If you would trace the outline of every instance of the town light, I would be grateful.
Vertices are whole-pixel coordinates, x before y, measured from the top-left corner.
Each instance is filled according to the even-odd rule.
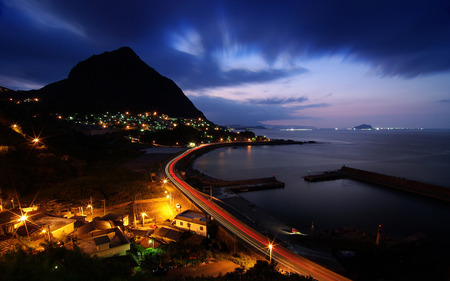
[[[167,183],[167,179],[164,179],[163,182],[165,185]]]
[[[272,257],[272,253],[273,245],[271,244],[269,244],[269,248],[270,254],[269,259],[269,263],[271,263]]]
[[[152,247],[154,250],[154,239],[150,239],[149,237],[148,244],[152,243]]]
[[[93,205],[90,204],[86,207],[89,208],[91,209],[91,215],[93,215]]]
[[[19,219],[19,221],[25,221],[27,218],[26,214],[22,215]]]
[[[142,217],[142,226],[144,226],[144,217],[148,215],[144,212],[145,213],[141,213]]]
[[[38,143],[39,142],[39,138],[35,138],[31,141],[34,143]]]

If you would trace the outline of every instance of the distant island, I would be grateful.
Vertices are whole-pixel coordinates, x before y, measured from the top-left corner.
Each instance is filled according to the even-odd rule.
[[[354,130],[371,130],[374,128],[370,125],[366,124],[361,124],[361,125],[353,127]]]

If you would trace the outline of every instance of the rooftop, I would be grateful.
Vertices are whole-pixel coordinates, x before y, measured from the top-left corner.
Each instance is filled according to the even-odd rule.
[[[34,222],[36,224],[42,226],[48,226],[52,232],[53,231],[59,229],[67,225],[75,222],[77,220],[73,219],[70,219],[45,215],[39,215],[32,217],[30,220]]]
[[[175,217],[175,219],[179,219],[193,221],[200,221],[205,223],[208,221],[206,217],[203,213],[191,210],[187,210],[179,214]]]

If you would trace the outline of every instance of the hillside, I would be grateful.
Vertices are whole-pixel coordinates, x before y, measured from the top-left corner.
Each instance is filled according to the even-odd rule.
[[[196,108],[173,81],[161,75],[141,60],[131,48],[123,47],[117,50],[93,56],[79,63],[70,71],[68,78],[48,85],[38,90],[15,92],[15,96],[39,98],[40,102],[37,110],[55,112],[87,112],[92,113],[110,111],[158,112],[173,117],[204,117],[203,113]]]

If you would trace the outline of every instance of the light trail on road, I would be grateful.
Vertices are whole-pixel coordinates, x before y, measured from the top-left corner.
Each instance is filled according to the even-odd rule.
[[[175,172],[175,166],[177,162],[193,152],[210,145],[203,145],[186,151],[173,159],[166,165],[165,172],[167,176],[178,189],[201,209],[210,215],[224,227],[242,240],[250,245],[265,255],[267,255],[271,241],[259,233],[240,221],[217,205],[210,201],[194,188],[182,180]],[[278,245],[273,245],[272,258],[281,264],[300,274],[308,276],[310,275],[317,280],[351,280],[336,273],[290,251],[283,247]]]

